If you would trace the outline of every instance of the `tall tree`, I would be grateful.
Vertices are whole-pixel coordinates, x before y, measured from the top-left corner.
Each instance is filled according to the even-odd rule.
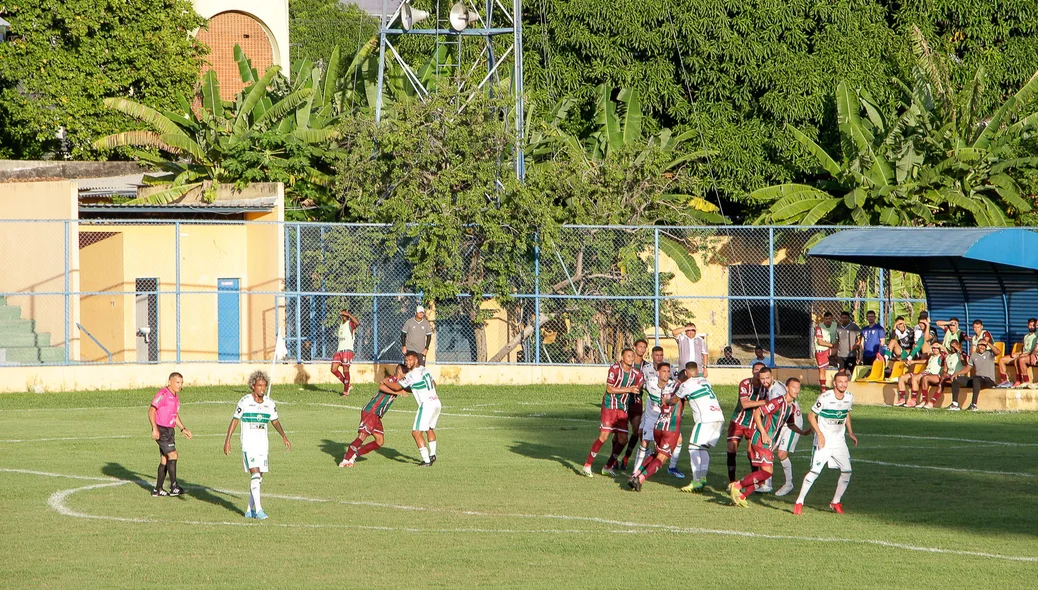
[[[352,55],[379,30],[379,20],[363,11],[353,3],[345,3],[338,0],[289,0],[290,34],[292,44],[291,57],[294,67],[296,62],[306,60],[315,63],[328,59],[334,47],[341,47],[346,55]]]
[[[25,159],[40,158],[48,154],[71,158],[95,158],[99,152],[90,144],[99,136],[125,129],[128,121],[102,104],[105,98],[127,98],[155,108],[175,108],[177,95],[192,95],[205,49],[189,33],[205,23],[187,0],[38,0],[0,5],[0,15],[13,25],[6,42],[0,43],[0,157]]]

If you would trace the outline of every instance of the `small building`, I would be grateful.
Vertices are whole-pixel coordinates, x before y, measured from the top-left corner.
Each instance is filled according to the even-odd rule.
[[[256,183],[241,191],[221,186],[213,203],[204,203],[198,194],[189,194],[168,205],[120,204],[118,198],[143,194],[142,171],[127,163],[16,163],[0,163],[0,251],[5,269],[0,275],[0,362],[12,364],[97,362],[218,361],[233,362],[271,358],[279,323],[283,324],[284,250],[282,226],[276,223],[284,220],[283,186],[279,183]]]

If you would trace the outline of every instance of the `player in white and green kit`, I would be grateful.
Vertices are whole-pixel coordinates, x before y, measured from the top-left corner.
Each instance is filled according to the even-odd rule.
[[[795,515],[802,514],[803,504],[813,484],[825,466],[839,469],[841,473],[830,507],[839,514],[844,514],[841,499],[849,484],[851,476],[851,463],[845,433],[857,446],[858,440],[853,431],[850,414],[853,404],[853,395],[847,392],[849,377],[847,373],[841,371],[833,378],[834,388],[821,394],[807,416],[816,436],[810,471],[805,477],[794,510]]]
[[[655,426],[661,414],[661,404],[663,396],[672,394],[679,384],[676,380],[671,379],[671,368],[669,364],[662,361],[662,348],[659,353],[660,363],[655,362],[655,350],[652,370],[643,367],[643,374],[645,378],[644,389],[646,393],[646,397],[639,427],[641,432],[640,445],[636,455],[632,473],[637,473],[645,460],[650,442],[654,440],[654,432]]]
[[[263,371],[255,371],[250,376],[248,383],[251,393],[241,398],[229,425],[225,440],[224,449],[225,456],[230,453],[231,446],[230,439],[240,421],[242,427],[241,434],[242,456],[245,471],[251,474],[249,507],[245,514],[245,518],[267,519],[267,515],[262,508],[260,496],[260,487],[262,480],[262,473],[268,472],[268,449],[267,424],[273,426],[282,437],[286,450],[291,450],[291,444],[280,423],[275,402],[266,394],[269,377]]]
[[[405,389],[409,390],[418,404],[418,408],[412,430],[413,437],[418,447],[422,461],[418,466],[429,467],[436,461],[436,440],[435,429],[442,407],[437,394],[434,380],[431,374],[420,363],[419,354],[409,350],[405,355],[405,365],[408,370],[407,374],[396,383],[387,384],[388,388],[399,391]],[[423,435],[428,437],[428,445]]]
[[[699,377],[699,369],[695,362],[689,362],[686,366],[686,371],[690,377],[683,387],[687,392],[684,398],[687,404],[691,407],[695,424],[689,438],[688,449],[692,471],[692,482],[680,490],[686,492],[701,491],[705,486],[710,461],[709,450],[716,445],[726,424],[726,417],[710,384],[705,377]]]

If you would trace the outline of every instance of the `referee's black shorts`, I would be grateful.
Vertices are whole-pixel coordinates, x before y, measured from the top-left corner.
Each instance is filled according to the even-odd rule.
[[[161,454],[168,457],[169,454],[176,451],[175,442],[175,428],[169,427],[158,426],[159,434],[160,435],[157,441]]]

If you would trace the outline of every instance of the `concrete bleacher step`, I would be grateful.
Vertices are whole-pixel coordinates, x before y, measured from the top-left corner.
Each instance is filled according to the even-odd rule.
[[[58,363],[65,363],[65,350],[61,347],[45,347],[39,349],[40,362],[49,364]]]
[[[0,320],[16,320],[21,318],[21,311],[20,307],[14,306],[0,305]]]
[[[4,358],[7,363],[24,364],[40,364],[40,349],[37,347],[4,347],[5,354]]]
[[[15,333],[22,334],[34,332],[35,323],[33,320],[21,319],[0,319],[0,334],[10,334]]]
[[[50,333],[37,334],[32,332],[26,333],[6,333],[0,332],[0,348],[15,347],[31,347],[46,348],[50,346]]]

